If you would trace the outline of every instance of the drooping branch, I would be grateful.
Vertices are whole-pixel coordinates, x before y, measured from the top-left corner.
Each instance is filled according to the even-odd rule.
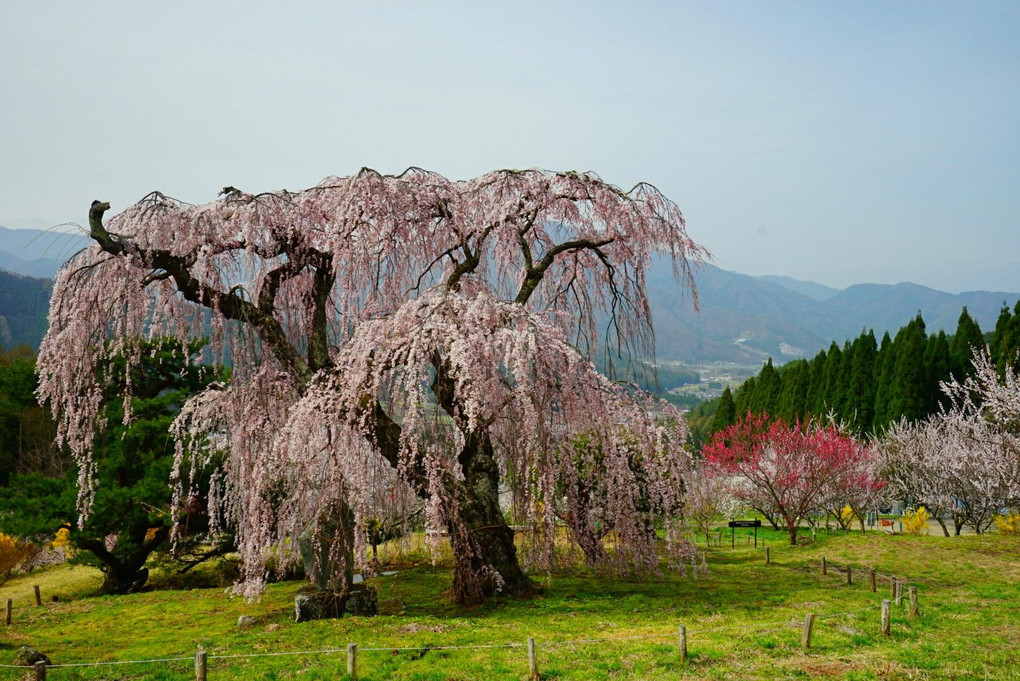
[[[104,251],[116,256],[134,257],[145,267],[166,272],[174,279],[179,292],[186,300],[217,311],[227,319],[245,322],[252,325],[280,363],[293,370],[303,383],[312,377],[308,365],[291,345],[281,324],[272,314],[268,314],[258,306],[230,292],[225,293],[201,282],[192,274],[190,258],[172,255],[168,250],[156,249],[145,251],[130,244],[125,240],[111,235],[102,224],[103,213],[110,208],[109,203],[95,201],[89,211],[90,235]]]

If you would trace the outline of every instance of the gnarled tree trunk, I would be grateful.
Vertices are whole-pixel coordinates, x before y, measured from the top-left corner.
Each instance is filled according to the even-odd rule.
[[[464,482],[451,487],[453,507],[447,511],[460,522],[450,522],[448,529],[456,562],[453,579],[453,592],[455,600],[464,603],[477,603],[494,594],[520,595],[532,589],[532,584],[519,565],[513,531],[507,523],[499,503],[499,470],[489,437],[471,434],[466,439],[465,445],[458,458],[464,475]]]

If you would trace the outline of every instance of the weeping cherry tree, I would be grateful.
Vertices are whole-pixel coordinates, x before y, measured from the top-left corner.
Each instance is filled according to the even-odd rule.
[[[499,497],[512,497],[512,517],[538,539],[527,559],[539,570],[553,561],[556,518],[567,518],[567,531],[591,560],[618,571],[656,570],[655,527],[665,525],[670,554],[678,566],[694,564],[693,549],[678,531],[684,476],[690,467],[684,418],[666,405],[597,372],[590,358],[599,351],[618,363],[651,353],[653,340],[644,281],[652,252],[665,252],[679,281],[695,296],[691,270],[707,253],[687,236],[679,208],[647,183],[625,192],[589,173],[501,170],[464,182],[415,168],[393,177],[366,168],[351,177],[330,177],[312,189],[251,194],[227,187],[211,204],[189,205],[155,192],[107,220],[108,203],[94,202],[88,215],[91,244],[63,268],[54,287],[49,330],[40,350],[40,391],[59,417],[59,440],[73,451],[80,469],[80,509],[87,514],[94,490],[92,446],[102,422],[100,371],[117,352],[141,363],[134,338],[172,337],[179,343],[210,335],[207,360],[230,360],[230,383],[214,385],[188,402],[175,423],[177,508],[185,507],[192,495],[191,470],[214,463],[214,520],[235,528],[245,579],[238,589],[255,596],[265,582],[267,556],[307,535],[332,537],[328,550],[344,567],[339,589],[364,555],[363,530],[371,517],[418,505],[432,534],[447,533],[455,560],[453,594],[460,602],[476,602],[493,593],[522,594],[531,587]],[[594,523],[613,530],[612,551],[591,537]]]

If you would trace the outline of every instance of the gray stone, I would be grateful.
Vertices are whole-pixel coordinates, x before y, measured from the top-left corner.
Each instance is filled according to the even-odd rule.
[[[375,589],[363,584],[358,584],[351,587],[346,594],[323,591],[316,591],[298,594],[295,598],[295,621],[300,622],[321,619],[339,619],[345,615],[364,616],[373,616],[377,614],[377,593]]]
[[[254,617],[245,615],[241,615],[238,619],[237,624],[238,627],[248,627],[257,623],[257,619]]]
[[[28,646],[21,646],[18,651],[14,661],[16,665],[27,666],[33,666],[38,662],[42,661],[48,666],[52,664],[51,660],[44,654],[35,649]]]

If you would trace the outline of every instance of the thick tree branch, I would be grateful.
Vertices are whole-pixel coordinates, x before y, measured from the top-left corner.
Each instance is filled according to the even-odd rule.
[[[270,349],[279,362],[291,368],[304,384],[311,376],[309,366],[290,343],[280,321],[254,304],[237,296],[217,290],[200,282],[190,273],[191,259],[173,255],[168,251],[159,249],[143,250],[121,238],[111,235],[102,224],[103,213],[110,208],[110,203],[94,201],[89,212],[90,235],[105,252],[115,255],[134,257],[146,268],[166,271],[174,280],[178,290],[186,300],[217,311],[228,319],[246,322],[254,327],[262,340]]]
[[[587,239],[582,239],[565,242],[550,248],[538,263],[531,267],[526,267],[526,274],[514,302],[525,305],[535,290],[541,282],[548,268],[554,263],[557,256],[564,252],[589,249],[595,251],[604,262],[608,262],[605,255],[600,251],[601,247],[613,243],[614,239],[608,239],[596,241]],[[527,252],[527,259],[530,259],[530,252]]]

